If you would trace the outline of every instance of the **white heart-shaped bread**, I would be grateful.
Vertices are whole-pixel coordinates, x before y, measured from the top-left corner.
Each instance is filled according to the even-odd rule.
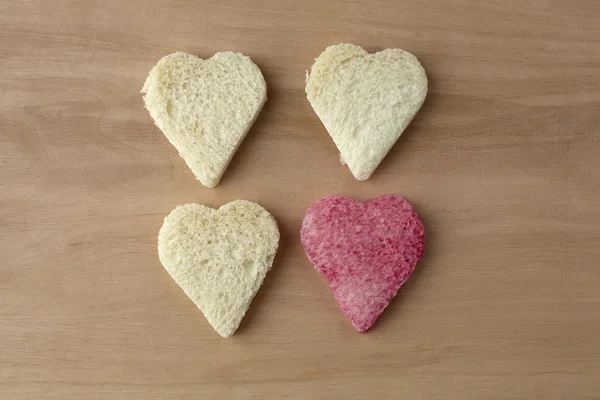
[[[347,164],[356,179],[365,180],[369,178],[416,114],[423,103],[427,93],[427,77],[423,68],[415,56],[403,50],[397,49],[387,49],[378,53],[370,54],[360,47],[352,44],[341,44],[328,47],[316,60],[307,77],[306,92],[309,102],[329,133],[340,152],[341,162]]]
[[[189,204],[176,207],[165,219],[158,237],[158,252],[161,263],[175,281],[203,313],[208,321],[219,334],[224,337],[231,336],[237,329],[251,302],[271,267],[278,247],[280,236],[276,221],[271,214],[258,204],[243,200],[236,200],[216,209],[197,204]]]
[[[178,52],[163,57],[152,69],[143,87],[145,106],[158,127],[177,150],[200,182],[209,188],[213,188],[217,185],[235,152],[259,114],[267,98],[266,84],[260,69],[245,55],[232,52],[221,52],[206,60],[184,52]]]

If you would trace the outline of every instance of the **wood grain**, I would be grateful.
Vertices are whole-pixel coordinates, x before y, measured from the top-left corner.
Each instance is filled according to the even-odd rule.
[[[257,1],[0,1],[0,399],[366,399],[370,398],[513,399],[600,399],[600,66],[600,3],[594,0],[424,1],[261,0]],[[359,335],[342,316],[326,284],[305,258],[299,240],[300,222],[306,209],[317,199],[336,192],[364,200],[387,192],[407,196],[423,217],[427,232],[427,251],[417,271],[369,334]],[[239,197],[259,202],[279,220],[283,241],[275,265],[236,335],[227,341],[219,337],[161,267],[156,252],[156,235],[165,215],[178,204],[198,201],[215,207]],[[270,90],[267,104],[216,190],[204,189],[148,117],[139,92],[149,70],[160,57],[178,49],[207,57],[218,51],[233,50],[247,54],[262,68]],[[358,183],[338,160],[336,149],[304,97],[304,73],[327,44],[356,43],[372,51],[399,46],[417,55],[430,75],[430,93],[422,110],[370,180]]]

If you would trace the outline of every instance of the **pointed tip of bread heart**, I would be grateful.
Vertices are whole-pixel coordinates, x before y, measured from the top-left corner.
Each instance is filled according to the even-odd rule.
[[[215,330],[221,337],[226,338],[233,336],[233,335],[237,329],[237,327],[232,327],[225,329],[221,328],[217,329],[217,327],[213,326],[213,327]]]
[[[376,53],[370,54],[359,46],[345,43],[327,47],[315,61],[308,76],[305,88],[307,98],[340,152],[353,175],[358,180],[365,180],[370,177],[412,120],[424,102],[427,92],[428,81],[425,71],[415,56],[408,52],[400,49],[387,49]]]
[[[301,241],[308,257],[315,267],[327,280],[331,289],[343,312],[359,332],[368,332],[409,277],[423,254],[424,244],[424,228],[414,209],[404,198],[394,195],[384,195],[363,203],[344,196],[332,195],[318,201],[308,210],[303,220],[301,231]]]
[[[176,207],[165,219],[158,236],[158,252],[161,263],[175,281],[202,312],[213,328],[223,337],[229,337],[235,333],[254,297],[271,267],[279,244],[280,236],[276,221],[268,211],[258,204],[244,200],[236,200],[216,209],[198,204],[189,204]]]

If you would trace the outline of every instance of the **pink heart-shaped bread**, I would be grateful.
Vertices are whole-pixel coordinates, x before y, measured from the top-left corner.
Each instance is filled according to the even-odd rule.
[[[315,203],[308,211],[303,220],[301,231],[301,240],[308,257],[318,271],[326,277],[330,287],[342,310],[358,331],[363,332],[370,330],[383,311],[409,277],[423,254],[424,244],[424,228],[414,209],[404,198],[394,195],[384,195],[363,203],[344,196],[336,195],[327,197]]]

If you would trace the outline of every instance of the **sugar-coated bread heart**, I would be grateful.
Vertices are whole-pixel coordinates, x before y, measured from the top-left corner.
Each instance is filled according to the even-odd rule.
[[[145,106],[156,124],[176,149],[201,183],[210,188],[214,188],[219,182],[232,157],[257,117],[267,98],[266,84],[260,69],[246,56],[240,53],[228,52],[216,53],[212,58],[205,60],[183,52],[177,52],[164,57],[152,69],[143,87]]]
[[[216,209],[197,204],[190,204],[178,206],[166,217],[158,237],[158,252],[161,263],[176,282],[203,313],[215,330],[223,337],[231,336],[237,329],[251,302],[271,267],[277,250],[280,236],[276,221],[264,208],[255,203],[243,200],[236,200]]]
[[[412,206],[402,197],[394,195],[385,195],[362,203],[343,196],[336,195],[327,197],[315,203],[308,211],[303,220],[301,231],[301,240],[308,258],[319,272],[326,277],[330,287],[342,310],[359,332],[366,332],[371,328],[384,310],[410,276],[422,255],[424,247],[424,228]]]
[[[358,46],[350,44],[342,44],[328,47],[316,60],[307,77],[306,92],[309,102],[329,133],[340,152],[340,160],[347,165],[356,179],[365,180],[369,178],[412,120],[425,100],[428,82],[425,71],[415,56],[408,52],[398,49],[388,49],[374,54],[370,54]]]

